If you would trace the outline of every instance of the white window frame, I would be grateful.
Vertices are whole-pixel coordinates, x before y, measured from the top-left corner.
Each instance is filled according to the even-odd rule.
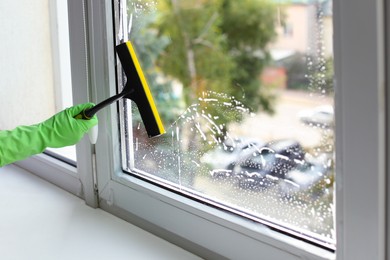
[[[122,172],[118,113],[124,104],[114,105],[99,112],[99,139],[95,147],[85,139],[77,146],[78,173],[59,176],[74,176],[75,185],[89,206],[98,206],[205,258],[216,258],[221,256],[233,259],[335,259],[390,259],[385,249],[389,242],[387,227],[388,220],[386,204],[390,201],[387,197],[386,158],[389,145],[386,120],[388,114],[386,104],[387,85],[385,73],[390,71],[386,66],[389,48],[386,44],[385,16],[389,11],[383,0],[333,0],[334,18],[334,39],[336,95],[335,101],[336,117],[336,219],[337,249],[335,253],[322,248],[288,236],[266,227],[194,201],[140,180]],[[72,80],[75,104],[90,100],[98,102],[116,93],[114,43],[111,0],[68,0],[71,55],[72,61]],[[42,155],[31,159],[40,166],[39,171],[45,172],[44,166],[51,160],[54,165],[53,171],[59,172],[67,167],[46,157]],[[50,176],[58,174],[46,170],[45,176]],[[25,162],[24,167],[29,168],[33,164]]]
[[[388,134],[386,130],[386,91],[387,87],[385,80],[385,56],[389,49],[385,44],[385,2],[380,0],[368,1],[339,0],[334,3],[334,15],[335,19],[334,34],[335,69],[336,73],[336,176],[336,202],[337,255],[337,259],[386,259],[386,249],[386,167],[386,138]]]

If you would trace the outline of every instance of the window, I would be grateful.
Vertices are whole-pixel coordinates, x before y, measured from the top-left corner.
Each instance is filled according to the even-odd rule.
[[[64,108],[72,105],[72,87],[70,75],[69,56],[69,42],[67,1],[51,1],[41,0],[33,3],[26,1],[6,1],[2,3],[1,14],[3,20],[1,33],[3,39],[0,44],[0,49],[5,62],[2,63],[1,92],[0,102],[2,106],[2,110],[0,118],[0,129],[11,129],[19,125],[31,125],[43,121]],[[17,162],[19,166],[23,167],[77,195],[81,196],[81,186],[75,165],[75,147],[70,147],[60,150],[54,149],[43,154],[31,157],[23,161]],[[12,35],[19,31],[24,31],[23,36],[16,39]]]
[[[324,39],[325,51],[334,49],[335,79],[335,108],[336,164],[336,196],[335,235],[331,235],[331,242],[321,243],[326,235],[321,234],[313,240],[291,232],[300,225],[288,226],[285,220],[276,224],[260,222],[257,216],[242,213],[248,210],[231,212],[237,205],[227,205],[226,201],[205,202],[203,194],[184,182],[178,184],[176,175],[163,174],[159,171],[152,171],[155,161],[149,161],[148,153],[143,152],[142,160],[147,160],[150,165],[138,164],[136,159],[145,147],[145,139],[138,138],[134,133],[141,132],[142,122],[138,127],[135,108],[128,102],[122,102],[99,112],[99,138],[95,147],[85,139],[77,146],[78,170],[84,198],[90,206],[99,206],[207,259],[215,259],[221,256],[232,259],[254,258],[275,259],[381,259],[385,257],[386,225],[386,203],[385,161],[386,155],[385,111],[384,66],[385,59],[384,9],[383,1],[346,0],[333,1],[334,44],[334,48],[328,48],[329,39]],[[150,35],[142,35],[141,28],[136,26],[138,11],[149,15],[159,10],[156,5],[163,1],[139,2],[135,9],[131,2],[117,1],[87,1],[68,1],[69,11],[70,50],[72,65],[72,83],[76,104],[90,100],[98,102],[116,93],[121,81],[116,79],[114,44],[122,39],[115,30],[122,22],[122,30],[130,32],[130,39],[135,32],[147,40]],[[244,153],[263,142],[268,145],[244,158],[242,166],[252,163],[259,169],[263,167],[261,157],[270,157],[269,161],[280,160],[294,153],[302,163],[297,167],[302,174],[311,174],[307,169],[317,171],[310,160],[301,160],[299,151],[306,148],[302,143],[298,146],[290,142],[292,149],[278,149],[278,143],[257,139],[256,143],[249,140],[236,141],[233,137],[234,142],[225,142],[226,148],[220,151],[227,159],[236,152],[229,149],[235,145]],[[262,81],[278,85],[282,84],[268,79],[277,77],[280,82],[284,71],[277,67],[263,69],[270,74],[261,76]],[[303,120],[309,114],[323,121],[329,116],[329,110],[327,106],[299,114]],[[290,51],[277,50],[270,53],[270,57],[290,57]],[[318,62],[304,55],[293,62],[306,64]],[[307,73],[308,77],[293,79],[297,86],[302,82],[319,79]],[[183,95],[178,87],[172,87],[173,97]],[[337,239],[335,254],[328,246]],[[212,177],[210,173],[224,173],[213,169],[203,176]],[[294,182],[284,182],[286,186],[294,189]],[[125,111],[136,116],[129,121]],[[136,44],[138,54],[142,53],[142,46]],[[220,22],[221,17],[211,15],[216,22]],[[220,100],[230,96],[217,95],[220,91],[215,93]],[[121,19],[113,23],[112,14]],[[222,180],[216,180],[216,185],[224,185]],[[184,136],[179,128],[179,141]],[[248,193],[263,192],[249,189]],[[181,157],[180,164],[189,159]],[[323,12],[323,23],[328,23]],[[126,20],[122,19],[124,14],[129,14]],[[218,42],[224,38],[211,38]],[[129,153],[121,153],[128,147]],[[187,174],[182,167],[181,175]],[[258,52],[260,58],[266,53]],[[157,101],[164,97],[155,96]],[[143,16],[137,19],[143,23]],[[148,64],[142,64],[145,71]],[[324,30],[332,29],[324,25]],[[153,93],[161,93],[153,89]],[[191,166],[198,167],[194,162]],[[185,1],[170,1],[180,3]]]
[[[0,102],[8,108],[3,110],[0,123],[0,129],[12,129],[20,125],[29,125],[38,123],[50,117],[57,112],[72,104],[72,98],[70,74],[67,20],[67,12],[57,11],[57,6],[61,9],[66,9],[66,2],[49,1],[40,1],[34,5],[8,2],[4,4],[2,14],[6,21],[2,26],[3,40],[1,46],[1,50],[12,50],[17,49],[21,51],[3,51],[4,59],[9,61],[7,66],[2,67],[2,86],[8,86],[3,88]],[[35,44],[16,43],[7,36],[19,30],[29,31],[24,37]],[[65,157],[71,160],[75,165],[75,147],[60,150],[53,149]],[[20,10],[21,15],[17,17],[13,16],[11,10]],[[21,70],[25,74],[20,74]]]
[[[287,3],[283,8],[300,28],[308,28],[304,33],[306,38],[317,38],[303,42],[293,38],[281,48],[277,41],[284,40],[283,35],[277,35],[277,21],[279,1],[248,1],[244,2],[228,1],[220,5],[218,1],[122,1],[118,4],[124,9],[118,11],[117,44],[129,39],[134,43],[166,127],[167,134],[149,140],[135,104],[127,102],[123,120],[122,137],[125,156],[124,169],[128,173],[209,205],[231,212],[248,219],[271,226],[331,249],[335,248],[334,212],[334,172],[333,54],[326,49],[324,38],[331,38],[331,29],[324,30],[324,25],[332,27],[332,22],[324,23],[325,19],[332,20],[332,12],[326,8],[330,1],[309,1],[303,4]],[[272,53],[282,52],[290,54],[280,57]],[[311,19],[301,19],[302,14],[306,14]]]
[[[69,41],[68,14],[67,9],[67,2],[63,1],[50,1],[50,8],[51,42],[53,73],[53,80],[55,99],[55,112],[61,111],[73,105],[71,71],[70,64]],[[76,146],[68,146],[70,147],[58,148],[48,148],[45,153],[58,157],[72,165],[76,165]]]

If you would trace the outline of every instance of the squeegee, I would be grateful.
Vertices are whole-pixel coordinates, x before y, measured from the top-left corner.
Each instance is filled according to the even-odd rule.
[[[76,116],[76,118],[90,119],[101,109],[123,98],[131,99],[137,106],[146,130],[149,137],[154,137],[165,133],[164,127],[161,120],[149,87],[133,47],[130,41],[126,42],[116,46],[116,51],[121,62],[123,71],[125,72],[127,79],[126,85],[120,93],[105,100],[93,107],[85,110],[83,112]]]

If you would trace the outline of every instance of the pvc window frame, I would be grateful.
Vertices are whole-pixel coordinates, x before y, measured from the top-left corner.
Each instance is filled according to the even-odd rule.
[[[385,191],[390,187],[386,184],[388,169],[386,165],[389,145],[385,145],[389,135],[386,117],[390,114],[387,106],[388,98],[388,85],[385,74],[388,70],[389,48],[386,35],[387,24],[385,18],[390,13],[385,8],[385,1],[380,0],[370,1],[337,0],[334,4],[335,23],[334,28],[336,86],[336,170],[336,201],[337,259],[389,259],[386,245],[389,233],[386,229],[388,224],[386,202],[389,198]]]
[[[104,209],[136,223],[144,228],[180,245],[206,258],[216,255],[234,259],[248,259],[260,257],[266,259],[327,259],[331,258],[346,259],[383,259],[386,254],[385,240],[386,226],[385,159],[386,154],[385,81],[385,37],[384,2],[380,0],[373,1],[357,0],[334,0],[334,41],[336,81],[336,164],[337,169],[336,208],[337,251],[333,253],[290,237],[230,214],[198,203],[147,183],[123,173],[118,162],[120,157],[112,158],[111,165],[119,165],[108,172],[99,173],[101,167],[97,166],[98,171],[100,205]],[[358,17],[365,17],[364,21]]]
[[[122,172],[120,158],[118,115],[117,107],[112,107],[103,118],[103,122],[112,122],[104,126],[107,131],[96,145],[97,180],[100,207],[166,239],[205,258],[225,257],[230,259],[251,259],[260,257],[264,259],[361,259],[383,259],[386,255],[386,192],[386,165],[385,161],[386,155],[385,64],[385,36],[384,1],[339,0],[333,2],[334,12],[334,40],[336,83],[336,163],[337,167],[336,210],[337,249],[335,253],[290,237],[276,231],[220,210],[212,208],[140,180]],[[89,21],[94,27],[90,48],[97,53],[101,53],[94,44],[106,41],[102,51],[106,53],[113,53],[113,40],[112,25],[112,18],[105,21],[101,17],[109,18],[113,11],[109,1],[87,1]],[[113,67],[109,65],[112,57],[106,57],[107,72],[95,72],[95,82],[107,80],[111,90],[115,90]],[[123,108],[123,104],[119,104],[119,112]],[[365,16],[364,21],[358,18]],[[102,36],[99,32],[108,33]],[[98,25],[103,26],[99,31]]]
[[[390,10],[383,0],[333,0],[334,27],[336,138],[336,216],[337,250],[333,252],[291,237],[228,213],[196,202],[123,173],[121,163],[119,111],[123,108],[123,104],[113,105],[99,113],[99,138],[95,147],[85,139],[77,147],[78,175],[87,205],[98,206],[204,258],[257,259],[390,259],[386,249],[389,241],[387,204],[390,200],[386,191],[389,185],[386,175],[389,167],[386,159],[389,145],[387,119],[389,114],[387,104],[388,96],[386,74],[390,72],[387,65],[389,49],[387,38],[389,25],[385,19]],[[116,90],[112,0],[68,0],[71,54],[72,60],[72,79],[75,104],[90,100],[96,102],[114,94]],[[47,160],[39,155],[36,160]]]

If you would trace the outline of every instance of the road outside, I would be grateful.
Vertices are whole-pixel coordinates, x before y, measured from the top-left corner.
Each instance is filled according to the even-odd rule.
[[[306,92],[286,90],[278,93],[277,98],[274,115],[268,115],[264,113],[259,113],[253,116],[247,117],[243,122],[234,124],[229,127],[229,131],[234,135],[256,138],[263,141],[269,141],[288,138],[297,140],[305,147],[310,147],[318,145],[321,141],[322,135],[322,130],[315,127],[311,127],[302,123],[299,119],[298,115],[303,111],[313,109],[320,106],[329,105],[333,106],[333,99],[328,96],[322,96]]]

